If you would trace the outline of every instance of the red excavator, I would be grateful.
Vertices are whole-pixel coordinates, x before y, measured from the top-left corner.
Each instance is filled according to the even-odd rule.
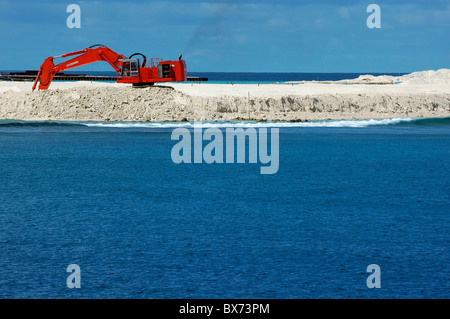
[[[152,58],[148,66],[146,56],[140,53],[135,53],[128,57],[115,52],[103,45],[97,44],[79,51],[68,53],[53,57],[48,57],[41,66],[38,73],[32,89],[35,90],[38,80],[39,82],[39,90],[47,90],[55,74],[62,71],[99,61],[106,61],[117,71],[117,83],[131,83],[135,86],[145,86],[152,85],[157,82],[186,81],[187,77],[186,62],[180,58],[176,61],[163,61],[159,58]],[[64,62],[54,65],[53,60],[56,58],[61,58],[77,55],[78,56]],[[140,55],[143,59],[142,64],[139,58],[132,58]]]

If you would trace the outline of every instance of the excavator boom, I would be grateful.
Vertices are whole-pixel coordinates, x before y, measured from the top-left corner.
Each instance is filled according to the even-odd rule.
[[[146,57],[140,53],[133,54],[130,58],[117,53],[105,46],[101,45],[95,45],[79,51],[72,52],[53,57],[48,57],[41,66],[32,89],[34,91],[39,81],[39,90],[46,90],[50,85],[55,74],[62,71],[92,63],[100,61],[105,61],[109,64],[116,70],[118,83],[131,83],[136,86],[158,82],[181,81],[186,81],[187,74],[185,61],[180,57],[178,61],[162,61],[161,59],[153,58],[150,66],[146,66]],[[54,58],[66,58],[64,57],[76,56],[66,61],[54,66]],[[144,57],[144,62],[141,66],[138,59],[130,59],[135,55],[140,55]]]

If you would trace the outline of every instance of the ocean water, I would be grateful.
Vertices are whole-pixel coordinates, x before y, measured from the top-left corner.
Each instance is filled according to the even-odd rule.
[[[209,83],[230,83],[232,82],[237,84],[242,83],[242,84],[259,83],[281,83],[291,81],[335,81],[358,78],[359,76],[368,74],[376,76],[382,75],[401,76],[406,74],[404,73],[375,73],[371,72],[359,73],[276,73],[270,72],[266,73],[254,72],[256,73],[248,72],[189,72],[187,76],[207,78]]]
[[[371,72],[355,73],[290,73],[281,73],[269,72],[265,73],[261,72],[192,72],[188,71],[188,77],[194,77],[207,78],[209,83],[221,84],[226,83],[246,84],[259,83],[273,83],[275,84],[290,81],[334,81],[357,78],[361,75],[370,74],[376,76],[383,75],[400,76],[406,73],[375,73]],[[116,71],[81,71],[74,69],[75,70],[64,71],[64,73],[71,74],[83,74],[99,76],[116,76]],[[6,74],[13,72],[25,72],[24,70],[20,71],[16,70],[4,70],[0,72]]]
[[[321,121],[302,123],[207,122],[206,127],[279,127],[279,171],[272,175],[259,175],[260,164],[173,164],[170,151],[177,141],[171,141],[171,131],[181,123],[80,122],[32,122],[0,120],[0,298],[449,298],[450,230],[450,118],[439,119],[406,119],[351,121]],[[81,289],[69,289],[66,285],[68,264],[78,264],[81,270]],[[381,267],[381,288],[369,289],[366,284],[370,263]]]

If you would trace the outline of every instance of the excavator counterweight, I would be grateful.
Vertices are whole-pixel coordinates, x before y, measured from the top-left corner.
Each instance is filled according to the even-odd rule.
[[[107,47],[102,45],[95,45],[79,51],[72,52],[53,57],[48,57],[41,66],[32,89],[34,91],[39,81],[39,90],[46,90],[50,85],[55,74],[59,72],[84,65],[100,61],[105,61],[111,65],[116,71],[117,77],[117,83],[130,83],[135,86],[152,85],[158,82],[186,81],[187,77],[186,62],[180,58],[175,61],[164,61],[158,58],[152,58],[147,66],[147,59],[143,54],[139,53],[133,54],[129,57],[116,53]],[[76,56],[66,61],[54,66],[54,58],[64,58],[70,56]],[[143,56],[143,61],[141,64],[139,59],[133,57],[137,55]]]

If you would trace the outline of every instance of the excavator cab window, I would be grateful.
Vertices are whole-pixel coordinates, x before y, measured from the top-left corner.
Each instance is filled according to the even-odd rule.
[[[128,60],[123,60],[123,65],[121,75],[123,77],[135,77],[139,76],[139,60],[137,59],[130,59]]]
[[[171,68],[170,64],[159,64],[158,67],[158,77],[161,78],[170,78],[171,76]]]

